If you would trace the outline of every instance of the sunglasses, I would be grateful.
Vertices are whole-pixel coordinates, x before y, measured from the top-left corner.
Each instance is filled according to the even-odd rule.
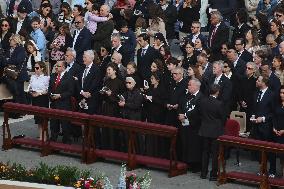
[[[224,66],[224,68],[228,68],[228,66]]]
[[[131,82],[124,82],[127,84],[131,84]]]
[[[35,71],[36,70],[40,69],[40,67],[34,67]]]
[[[4,27],[8,27],[10,25],[6,24],[3,24],[0,26]]]
[[[254,69],[250,67],[246,67],[247,70],[252,70]]]
[[[282,17],[284,15],[279,14],[275,14],[276,17]]]
[[[78,24],[83,23],[79,21],[78,21],[73,23]]]

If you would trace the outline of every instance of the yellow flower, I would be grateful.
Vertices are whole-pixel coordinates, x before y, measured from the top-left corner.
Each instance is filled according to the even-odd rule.
[[[55,176],[54,179],[57,181],[60,179],[59,176]]]

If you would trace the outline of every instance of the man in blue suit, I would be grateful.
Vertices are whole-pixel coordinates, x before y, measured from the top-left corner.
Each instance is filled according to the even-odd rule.
[[[83,67],[85,67],[83,63],[83,55],[84,51],[92,49],[91,47],[92,43],[92,35],[90,31],[85,27],[84,18],[83,16],[78,16],[75,18],[75,22],[76,30],[74,31],[73,42],[72,48],[76,51],[77,56],[76,57],[76,62],[80,64]]]

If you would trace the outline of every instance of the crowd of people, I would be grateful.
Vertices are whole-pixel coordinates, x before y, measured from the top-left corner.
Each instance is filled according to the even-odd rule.
[[[217,162],[218,144],[216,139],[224,133],[224,126],[232,111],[238,110],[246,113],[246,132],[250,133],[249,137],[260,140],[284,143],[284,33],[284,2],[275,0],[158,0],[108,0],[104,1],[86,0],[11,0],[1,4],[0,53],[0,68],[4,70],[1,80],[13,94],[14,102],[66,110],[83,112],[89,114],[96,114],[161,124],[178,128],[179,134],[177,144],[178,159],[188,164],[192,172],[201,172],[201,178],[207,178],[210,153],[212,153],[212,168],[209,179],[217,180]],[[169,141],[157,136],[142,136],[137,136],[137,152],[156,157],[169,158]],[[98,148],[127,151],[127,135],[115,129],[104,128],[96,131],[96,144]],[[80,127],[70,127],[71,122],[55,119],[50,119],[50,138],[41,135],[39,139],[57,141],[59,135],[63,135],[62,142],[70,144],[81,135]],[[276,154],[271,154],[269,158],[270,164],[269,177],[276,177]],[[12,78],[5,72],[8,65],[15,65],[19,73],[16,78]],[[182,55],[177,57],[173,56],[171,49],[177,39]],[[41,134],[43,120],[39,117],[34,118]],[[24,84],[29,81],[28,96],[24,90]],[[284,161],[281,156],[281,165],[283,171]]]

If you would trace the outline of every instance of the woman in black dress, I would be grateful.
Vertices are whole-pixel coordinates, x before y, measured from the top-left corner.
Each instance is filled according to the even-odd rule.
[[[6,19],[3,19],[1,22],[0,36],[0,40],[1,48],[5,49],[3,50],[6,51],[10,48],[8,47],[10,47],[9,40],[12,34],[10,22]]]
[[[280,89],[280,103],[278,103],[274,113],[273,120],[273,130],[275,137],[275,141],[279,143],[284,144],[284,86],[282,85]],[[281,161],[282,171],[282,176],[284,176],[284,157],[282,156],[280,157]]]
[[[166,94],[164,87],[160,84],[161,78],[162,77],[160,72],[153,72],[151,78],[151,84],[148,90],[146,90],[144,97],[145,101],[144,105],[147,113],[147,122],[162,124],[163,124],[164,120],[165,112],[165,107],[164,105],[167,97]],[[161,154],[161,147],[163,140],[163,138],[155,136],[147,135],[146,138],[146,154],[152,156],[160,156]]]
[[[49,107],[49,99],[47,94],[49,83],[49,76],[47,76],[47,70],[46,66],[44,62],[36,62],[34,68],[35,74],[31,76],[29,88],[29,94],[31,95],[32,105],[35,106],[45,107]],[[33,118],[35,119],[35,123],[38,124],[39,132],[39,139],[42,140],[42,127],[43,121],[40,117],[36,116]],[[44,139],[45,141],[46,137],[44,134]]]
[[[99,91],[102,95],[103,102],[102,103],[102,115],[105,115],[115,117],[119,117],[120,115],[118,103],[119,99],[117,95],[121,94],[125,91],[124,82],[117,77],[118,69],[117,65],[115,63],[111,63],[107,66],[106,73],[106,79],[103,86],[102,90]],[[106,128],[102,128],[102,146],[105,150],[110,148],[114,149],[117,143],[116,139],[118,132],[113,129]]]

